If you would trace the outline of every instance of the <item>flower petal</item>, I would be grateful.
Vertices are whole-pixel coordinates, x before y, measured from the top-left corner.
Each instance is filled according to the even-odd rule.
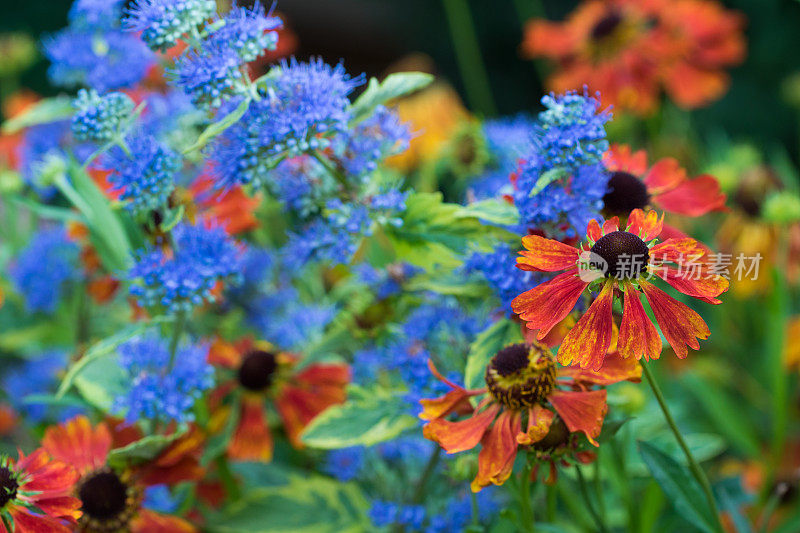
[[[516,437],[517,441],[520,445],[530,445],[543,439],[548,433],[555,415],[554,412],[536,403],[529,411],[528,426],[526,432],[519,432]]]
[[[179,517],[167,515],[145,509],[141,509],[131,524],[131,533],[191,533],[198,531],[197,528]]]
[[[605,235],[619,230],[619,216],[613,216],[612,218],[605,220],[602,226],[602,234]]]
[[[603,234],[599,225],[596,219],[590,219],[590,220],[587,226],[587,237],[590,241],[595,242],[601,238]]]
[[[625,144],[612,144],[609,149],[603,154],[603,162],[606,169],[610,171],[622,171],[637,176],[643,176],[647,169],[647,154],[645,150],[632,151],[630,146]]]
[[[575,383],[582,385],[601,385],[606,386],[623,381],[640,382],[643,369],[636,359],[632,358],[623,359],[619,352],[614,351],[607,354],[604,359],[602,367],[596,371],[588,369],[582,369],[577,366],[563,367],[559,368],[558,377],[571,379]]]
[[[267,423],[264,411],[263,399],[259,396],[244,395],[241,401],[240,420],[228,446],[228,453],[232,459],[269,462],[273,453],[273,441],[270,429]]]
[[[711,273],[706,265],[700,264],[696,269],[687,271],[675,269],[671,267],[661,268],[656,271],[657,275],[677,290],[688,295],[713,304],[719,304],[722,302],[716,297],[729,289],[729,281],[721,275]]]
[[[112,438],[108,426],[104,423],[100,423],[93,429],[87,417],[81,415],[58,425],[47,429],[42,441],[43,446],[51,456],[72,466],[81,474],[104,467],[109,452],[112,446]]]
[[[639,360],[643,355],[646,360],[659,358],[662,346],[661,337],[647,315],[640,300],[638,291],[633,287],[631,283],[626,281],[624,285],[624,303],[618,343],[618,349],[622,358],[628,359],[632,356]],[[639,376],[641,376],[641,368],[639,368]]]
[[[455,422],[442,419],[436,419],[425,425],[423,429],[424,437],[437,443],[448,453],[456,453],[474,448],[481,440],[485,432],[500,410],[500,406],[492,403],[488,408],[481,412],[473,414],[470,418]]]
[[[612,307],[614,292],[615,282],[611,280],[606,282],[597,298],[568,334],[560,346],[558,353],[558,361],[563,365],[567,366],[574,362],[582,368],[600,369],[611,342],[613,333]]]
[[[706,339],[710,334],[708,327],[699,314],[684,304],[674,299],[664,292],[653,285],[642,280],[640,285],[663,333],[669,343],[679,358],[685,358],[688,353],[687,346],[695,350],[699,350],[699,343],[697,339]]]
[[[14,526],[14,533],[70,533],[73,528],[54,519],[46,515],[34,515],[23,507],[13,506],[9,510]]]
[[[497,419],[494,425],[484,436],[481,442],[482,448],[478,457],[478,472],[471,484],[472,491],[477,492],[489,484],[502,485],[511,474],[518,446],[515,436],[520,432],[521,422],[520,412],[516,411],[503,411]]]
[[[526,322],[529,329],[539,330],[538,339],[543,339],[555,325],[562,321],[572,310],[581,294],[588,284],[577,276],[577,268],[557,276],[516,297],[511,304],[513,311],[519,315],[520,319]]]
[[[645,176],[643,181],[647,187],[648,192],[652,195],[657,195],[674,188],[687,179],[686,171],[681,166],[677,160],[673,158],[663,158],[654,164]]]
[[[517,261],[518,268],[525,270],[552,272],[561,271],[576,265],[580,251],[574,247],[552,239],[547,239],[537,235],[529,235],[522,238],[522,243],[526,250],[521,251]]]
[[[606,390],[578,391],[568,391],[556,390],[547,398],[571,432],[583,432],[594,446],[599,446],[595,439],[600,435],[604,418],[607,411]]]
[[[661,234],[663,227],[663,212],[660,220],[657,212],[653,210],[649,211],[646,215],[641,209],[636,209],[631,212],[628,220],[627,231],[640,237],[643,241],[647,242],[657,237]]]
[[[690,216],[699,216],[715,210],[719,210],[725,206],[726,196],[721,190],[718,181],[710,175],[703,175],[693,179],[684,181],[675,188],[657,195],[652,198],[653,203],[661,209],[670,212]]]

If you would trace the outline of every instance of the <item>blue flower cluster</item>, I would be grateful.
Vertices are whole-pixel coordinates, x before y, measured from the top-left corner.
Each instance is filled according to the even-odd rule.
[[[133,423],[141,419],[183,422],[194,420],[192,412],[195,402],[203,392],[213,386],[213,368],[207,361],[207,347],[188,345],[178,347],[173,361],[174,365],[170,369],[171,355],[165,342],[159,338],[152,336],[133,339],[119,346],[119,364],[131,382],[126,394],[116,397],[112,410],[118,413],[124,413],[127,421]]]
[[[469,495],[463,495],[454,498],[449,502],[445,511],[438,515],[431,517],[424,533],[448,533],[465,531],[473,521],[472,503]],[[490,487],[475,494],[479,511],[478,518],[481,522],[491,519],[499,510],[495,491]]]
[[[407,505],[379,500],[374,500],[368,514],[374,526],[379,527],[385,527],[393,525],[398,525],[406,528],[410,531],[418,531],[422,530],[426,516],[426,510],[424,505]]]
[[[281,28],[283,23],[281,19],[265,12],[264,6],[256,0],[252,8],[241,7],[235,4],[222,20],[222,26],[211,34],[208,40],[209,44],[219,43],[236,51],[241,60],[247,62],[254,60],[263,54],[265,50],[273,50],[277,47],[278,37],[277,30]]]
[[[19,151],[19,166],[23,179],[34,188],[41,197],[50,198],[56,191],[52,185],[41,183],[39,169],[44,160],[51,154],[59,154],[69,132],[69,120],[59,121],[34,125],[25,130]]]
[[[378,299],[386,299],[400,292],[402,288],[402,283],[409,279],[421,270],[407,263],[402,263],[390,265],[385,269],[377,269],[366,262],[354,266],[353,270],[359,280],[366,284]]]
[[[125,139],[127,151],[122,147],[116,146],[109,151],[105,163],[106,167],[112,170],[109,181],[117,191],[121,192],[120,199],[128,201],[127,207],[133,211],[143,213],[165,206],[174,188],[174,176],[181,166],[181,159],[177,154],[152,136],[136,132]]]
[[[50,79],[54,84],[68,87],[84,85],[103,93],[109,90],[132,86],[144,78],[148,70],[154,63],[154,55],[137,36],[126,33],[120,28],[123,0],[113,0],[105,2],[85,0],[74,4],[69,15],[69,26],[58,33],[46,39],[43,44],[45,54],[52,63],[49,70]]]
[[[101,97],[95,90],[81,89],[73,104],[77,110],[72,119],[71,125],[73,134],[77,140],[104,142],[109,141],[119,134],[123,123],[130,116],[134,109],[134,102],[126,95],[119,92],[111,92]]]
[[[191,33],[197,34],[197,27],[212,16],[216,11],[216,2],[212,0],[137,0],[125,10],[126,16],[124,23],[125,28],[130,31],[142,31],[141,37],[147,45],[154,50],[164,50],[175,45],[184,34]]]
[[[357,477],[362,469],[364,464],[364,455],[365,449],[359,445],[354,447],[344,448],[330,451],[322,468],[324,472],[341,481],[349,481]]]
[[[472,200],[480,200],[490,198],[496,198],[505,193],[512,193],[512,188],[509,178],[511,174],[516,172],[523,157],[531,152],[531,148],[535,125],[534,119],[527,115],[521,114],[513,117],[485,121],[483,128],[483,133],[486,139],[491,158],[491,162],[487,171],[473,180],[468,189]]]
[[[375,170],[379,161],[389,156],[405,151],[409,146],[411,135],[409,125],[401,122],[398,114],[384,106],[378,106],[372,115],[360,122],[348,134],[342,150],[342,163],[346,171],[355,176],[363,176]]]
[[[70,241],[64,228],[45,228],[36,232],[26,247],[21,251],[10,269],[10,276],[15,288],[24,297],[26,308],[32,312],[53,313],[57,308],[68,282],[78,279],[80,275],[78,264],[79,248],[74,242]]]
[[[242,119],[223,133],[216,141],[212,150],[212,159],[216,161],[216,172],[218,176],[218,187],[227,188],[237,185],[251,185],[261,187],[270,182],[270,171],[279,158],[298,156],[310,150],[326,148],[331,144],[330,136],[345,131],[350,116],[348,94],[363,82],[363,75],[352,79],[340,64],[332,68],[318,57],[305,64],[293,59],[289,62],[284,61],[271,72],[270,83],[263,98],[251,103]]]
[[[127,274],[132,283],[130,292],[143,307],[164,307],[169,312],[189,311],[195,306],[214,300],[212,290],[218,282],[223,280],[238,282],[240,275],[241,251],[235,242],[220,227],[208,228],[201,224],[193,225],[182,223],[173,229],[173,246],[170,254],[159,248],[148,251],[140,251],[136,262]]]
[[[503,310],[509,314],[513,313],[510,306],[512,300],[517,296],[528,290],[542,281],[542,276],[533,272],[521,270],[516,267],[515,253],[508,244],[500,244],[490,253],[473,253],[465,263],[466,272],[478,272],[483,276],[500,301]]]
[[[65,351],[57,350],[48,350],[33,358],[28,359],[21,365],[12,368],[6,374],[2,382],[2,389],[8,393],[8,399],[16,410],[25,414],[28,419],[34,422],[40,422],[44,420],[50,415],[55,415],[60,420],[66,419],[82,411],[76,407],[53,407],[40,403],[31,402],[26,398],[31,395],[42,395],[53,391],[60,380],[60,375],[70,359]]]
[[[521,216],[521,231],[525,232],[530,225],[555,231],[558,225],[568,222],[571,227],[565,233],[574,234],[574,230],[583,231],[590,219],[597,216],[607,189],[608,176],[604,169],[601,159],[609,145],[606,139],[605,124],[610,118],[608,110],[601,111],[599,98],[590,97],[585,89],[583,93],[569,92],[563,95],[551,95],[543,97],[542,102],[547,109],[541,113],[534,131],[531,153],[522,165],[515,184],[514,200]]]
[[[222,41],[204,44],[202,49],[188,51],[176,61],[175,68],[171,73],[174,79],[174,83],[186,93],[190,95],[194,103],[199,106],[218,107],[222,105],[224,101],[241,94],[247,89],[243,83],[244,75],[240,67],[240,58],[233,49],[227,46]]]
[[[302,303],[298,290],[291,286],[283,286],[256,300],[250,318],[253,327],[259,331],[265,340],[284,350],[295,350],[304,346],[321,335],[325,328],[335,316],[337,310],[331,305]]]

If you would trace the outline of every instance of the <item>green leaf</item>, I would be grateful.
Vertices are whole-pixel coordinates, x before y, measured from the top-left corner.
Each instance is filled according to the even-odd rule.
[[[219,456],[225,451],[235,431],[239,424],[240,418],[240,409],[235,408],[231,410],[225,425],[222,431],[210,437],[207,442],[201,460],[201,465],[206,465]]]
[[[213,533],[339,533],[368,531],[372,529],[367,516],[369,505],[364,495],[355,483],[342,483],[320,476],[291,474],[287,485],[250,490],[241,500],[234,503],[217,515],[210,516],[204,529]]]
[[[681,464],[654,446],[644,441],[638,441],[640,455],[651,473],[679,514],[688,521],[703,531],[712,532],[716,530],[716,521],[712,511],[708,506],[704,493],[690,473],[687,467]]]
[[[319,415],[306,427],[301,436],[302,441],[311,448],[336,449],[360,445],[369,446],[395,438],[404,431],[417,426],[419,422],[416,418],[408,413],[408,405],[402,398],[401,394],[392,394],[380,391],[372,391],[368,394],[361,394],[357,389],[349,400],[343,404],[332,406]]]
[[[522,342],[523,338],[520,329],[520,325],[507,318],[503,318],[494,323],[476,337],[475,341],[471,345],[467,360],[465,374],[465,386],[469,389],[481,388],[484,384],[484,374],[491,358],[501,349],[509,344]]]
[[[381,83],[375,78],[371,78],[367,88],[351,105],[349,109],[353,117],[353,122],[361,120],[371,113],[374,108],[391,100],[418,90],[430,84],[434,78],[431,74],[419,72],[405,72],[390,74]]]
[[[539,193],[548,185],[568,175],[569,171],[561,167],[557,168],[554,168],[546,172],[539,177],[536,184],[532,189],[528,195],[532,197]]]
[[[89,403],[102,411],[107,412],[111,409],[115,398],[125,393],[128,389],[128,377],[119,365],[116,357],[104,357],[94,360],[84,366],[79,374],[73,380],[74,385],[82,397]]]
[[[147,436],[124,447],[115,449],[110,451],[108,457],[108,462],[110,466],[123,468],[127,466],[132,466],[144,463],[153,459],[179,438],[185,434],[187,428],[183,428],[170,435],[153,435]]]
[[[133,324],[123,329],[123,330],[100,341],[87,350],[83,357],[71,365],[64,377],[56,393],[56,399],[64,396],[75,383],[76,379],[93,363],[110,354],[121,344],[143,333],[150,327],[159,323],[170,321],[172,319],[165,317],[158,317],[146,323]]]
[[[513,225],[519,223],[519,214],[515,206],[504,201],[496,199],[487,199],[464,206],[457,210],[455,214],[456,218],[476,218],[482,221],[502,226]]]
[[[595,439],[599,442],[606,442],[612,439],[625,423],[629,422],[633,418],[628,417],[614,420],[604,420],[600,435]]]
[[[85,223],[86,219],[78,213],[70,209],[59,207],[41,204],[25,197],[15,195],[8,199],[13,203],[23,206],[39,217],[45,219],[63,221],[61,222],[73,221]]]
[[[40,101],[20,115],[4,122],[2,126],[2,133],[7,134],[12,134],[34,125],[49,123],[72,117],[75,110],[72,104],[72,98],[65,96],[58,96],[49,98]]]
[[[189,147],[182,152],[185,154],[200,150],[204,147],[212,140],[241,119],[248,109],[250,102],[250,98],[245,98],[234,110],[229,113],[222,119],[210,125],[201,133],[196,141]]]

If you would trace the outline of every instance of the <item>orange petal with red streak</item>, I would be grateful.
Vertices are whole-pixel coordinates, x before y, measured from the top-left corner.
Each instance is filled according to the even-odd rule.
[[[661,268],[657,269],[657,275],[677,290],[683,293],[696,298],[701,299],[709,303],[716,304],[722,303],[716,297],[729,289],[729,281],[721,275],[712,274],[706,266],[698,264],[696,269],[678,270],[671,267]]]
[[[526,250],[521,251],[517,261],[518,268],[525,270],[552,272],[561,271],[576,265],[578,260],[579,252],[576,248],[555,240],[546,238],[536,235],[529,235],[522,238],[522,243]]]
[[[474,448],[482,439],[486,430],[495,418],[500,409],[500,405],[492,404],[482,412],[473,414],[470,418],[455,422],[439,419],[434,420],[424,426],[423,431],[424,437],[437,443],[448,453],[456,453]]]
[[[577,268],[559,275],[516,297],[511,304],[512,308],[527,325],[529,329],[539,330],[537,337],[542,340],[553,327],[566,317],[572,310],[581,294],[588,284],[577,276]]]
[[[517,433],[517,442],[521,445],[530,445],[543,439],[548,433],[555,415],[554,412],[538,404],[529,409],[528,426],[526,432]]]
[[[623,359],[619,352],[614,351],[607,354],[604,359],[602,367],[596,371],[588,369],[582,369],[576,366],[565,367],[561,367],[558,372],[558,377],[563,378],[568,378],[579,384],[588,385],[609,385],[623,381],[640,382],[643,369],[636,359],[632,358]]]
[[[145,509],[141,509],[131,524],[131,533],[192,533],[198,531],[196,527],[179,517],[166,515]]]
[[[471,484],[472,491],[477,492],[489,484],[502,485],[511,474],[518,446],[515,436],[520,432],[521,422],[520,412],[516,411],[503,411],[492,427],[484,436],[481,442],[482,448],[478,457],[478,472]]]
[[[265,417],[263,401],[260,397],[245,395],[241,401],[241,413],[238,426],[228,446],[228,453],[233,459],[243,460],[262,461],[267,462],[271,460],[273,451],[273,442],[271,433]]]
[[[677,160],[673,158],[663,158],[654,164],[644,178],[644,182],[647,187],[648,191],[651,195],[657,195],[674,188],[687,179],[686,173]]]
[[[23,507],[14,506],[8,509],[11,516],[14,527],[14,533],[69,533],[73,531],[72,527],[62,523],[46,515],[35,515],[31,514]]]
[[[613,302],[615,282],[611,280],[606,282],[597,298],[568,334],[561,345],[558,352],[558,361],[563,365],[568,366],[574,362],[582,368],[599,369],[612,341],[613,331],[612,306]]]
[[[721,190],[718,181],[713,176],[703,175],[690,180],[686,180],[673,189],[657,195],[652,198],[653,203],[661,209],[674,213],[695,217],[700,216],[712,211],[721,209],[725,206],[726,196]]]
[[[641,281],[640,285],[644,292],[650,306],[665,337],[679,358],[685,358],[688,353],[687,346],[695,350],[699,350],[699,343],[697,339],[706,339],[710,334],[708,327],[699,314],[684,304],[674,299],[667,294],[650,283]]]
[[[46,430],[42,443],[43,447],[55,458],[71,465],[81,474],[101,468],[105,465],[107,457],[112,445],[112,438],[108,426],[104,423],[100,423],[93,429],[87,417],[80,415],[57,426],[51,427]]]
[[[451,413],[471,405],[468,400],[472,395],[462,388],[452,390],[439,398],[431,399],[423,399],[419,401],[423,408],[419,416],[420,419],[430,421],[435,419],[444,417]]]
[[[622,171],[637,176],[643,175],[647,169],[647,155],[645,150],[639,150],[633,153],[629,145],[623,144],[612,144],[609,149],[603,156],[603,162],[606,169],[610,171]]]
[[[663,228],[663,212],[660,219],[657,212],[653,210],[649,211],[645,214],[641,209],[634,209],[630,215],[628,221],[627,231],[636,235],[646,242],[654,239],[659,236]]]
[[[660,335],[648,317],[640,300],[639,293],[629,282],[625,282],[623,314],[620,326],[619,340],[617,345],[620,355],[624,358],[638,359],[644,356],[646,360],[659,358],[662,347]],[[639,376],[641,376],[641,368],[639,368]]]
[[[594,446],[599,446],[595,439],[600,435],[605,415],[607,411],[606,390],[578,391],[568,391],[556,390],[547,398],[571,432],[583,432]]]

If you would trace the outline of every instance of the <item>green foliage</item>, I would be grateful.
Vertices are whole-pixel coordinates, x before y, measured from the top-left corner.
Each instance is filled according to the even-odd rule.
[[[702,490],[690,473],[687,467],[679,463],[673,458],[647,442],[640,441],[638,445],[641,456],[649,470],[679,514],[692,524],[703,531],[710,532],[716,531],[716,519],[708,505]]]
[[[366,514],[369,504],[357,485],[350,483],[343,484],[323,477],[305,474],[291,474],[286,485],[254,489],[220,513],[209,518],[206,530],[215,533],[324,533],[357,532],[368,531],[371,526]]]
[[[154,459],[179,438],[185,434],[185,428],[168,435],[153,435],[147,436],[124,447],[111,450],[108,457],[108,464],[113,467],[123,468],[127,466],[142,464]]]
[[[74,108],[72,104],[72,98],[65,96],[58,96],[39,101],[24,112],[18,116],[4,122],[1,129],[3,134],[13,134],[32,126],[36,125],[49,123],[70,118],[74,112]]]
[[[195,142],[183,151],[184,155],[192,152],[201,150],[212,140],[241,119],[248,109],[250,102],[250,98],[245,98],[236,108],[219,121],[213,123],[203,130]]]
[[[350,399],[343,404],[332,406],[314,419],[301,435],[302,442],[311,447],[326,449],[336,449],[360,445],[369,446],[395,438],[405,431],[418,425],[420,421],[408,413],[408,404],[402,399],[402,393],[394,393],[377,389],[366,390],[354,387],[350,389]]]
[[[371,78],[366,89],[349,107],[353,117],[352,122],[357,122],[367,117],[378,105],[385,104],[394,99],[421,89],[430,84],[434,78],[431,74],[419,72],[404,72],[390,74],[381,83],[375,78]]]

